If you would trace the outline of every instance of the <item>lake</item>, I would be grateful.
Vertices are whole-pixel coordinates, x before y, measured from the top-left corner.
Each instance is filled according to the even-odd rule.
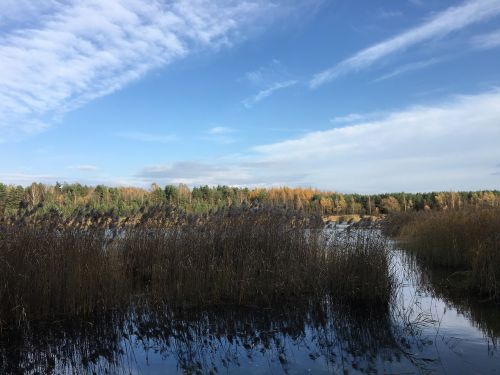
[[[399,284],[397,295],[390,311],[355,309],[337,305],[327,298],[321,303],[305,303],[300,306],[284,306],[272,309],[242,308],[226,308],[215,310],[187,310],[171,309],[166,306],[132,306],[126,311],[115,311],[88,321],[74,319],[47,323],[34,321],[27,331],[0,335],[0,369],[5,373],[42,374],[46,373],[65,374],[79,373],[100,374],[168,374],[172,373],[215,374],[221,373],[232,374],[337,374],[381,373],[390,374],[500,374],[500,354],[498,346],[500,335],[500,308],[476,301],[464,300],[451,295],[440,283],[443,275],[438,272],[423,272],[418,264],[392,242],[392,269],[395,273]],[[345,240],[349,240],[349,232],[344,226],[332,230],[342,232]]]

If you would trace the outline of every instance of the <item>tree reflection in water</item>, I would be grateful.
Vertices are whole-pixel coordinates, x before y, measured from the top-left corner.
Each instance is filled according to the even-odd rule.
[[[110,373],[139,373],[144,358],[157,357],[184,373],[217,373],[221,371],[245,372],[245,367],[257,362],[288,372],[297,365],[298,357],[316,363],[320,360],[325,371],[335,372],[347,370],[370,373],[379,371],[381,364],[405,361],[417,367],[427,364],[425,360],[420,362],[411,354],[414,348],[427,343],[418,336],[418,329],[411,329],[397,322],[392,312],[384,311],[346,309],[328,302],[299,307],[285,307],[265,310],[224,308],[217,311],[174,310],[163,306],[131,308],[126,312],[116,311],[106,316],[97,317],[91,321],[61,321],[49,324],[35,323],[22,331],[2,332],[0,346],[0,370],[1,374],[20,373],[26,374],[79,373],[101,374]]]
[[[454,283],[461,282],[462,272],[456,272],[449,269],[437,267],[429,267],[421,261],[410,252],[401,253],[401,258],[406,263],[405,270],[411,272],[416,286],[417,284],[418,293],[430,295],[439,301],[450,309],[456,309],[458,313],[462,314],[470,323],[473,326],[483,333],[484,337],[488,340],[488,348],[493,351],[497,349],[500,342],[500,320],[499,305],[489,300],[474,298],[463,292],[455,286],[451,287],[449,283]]]

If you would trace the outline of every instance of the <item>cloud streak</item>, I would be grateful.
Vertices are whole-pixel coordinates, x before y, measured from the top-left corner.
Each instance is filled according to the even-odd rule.
[[[295,80],[287,80],[289,81],[277,82],[272,84],[268,87],[260,91],[253,96],[244,100],[243,104],[246,108],[250,108],[261,101],[271,96],[277,91],[294,86],[299,82]]]
[[[371,121],[385,117],[388,114],[385,112],[370,112],[366,113],[350,113],[346,115],[340,116],[336,116],[329,121],[334,124],[348,124],[366,122]]]
[[[484,49],[489,49],[493,48],[498,47],[500,46],[500,29],[499,29],[492,32],[476,36],[471,39],[471,43],[475,48]]]
[[[201,137],[202,140],[206,140],[217,143],[221,145],[226,145],[234,143],[239,140],[234,136],[236,129],[228,127],[216,126],[209,129],[206,133],[206,135]]]
[[[258,17],[262,18],[275,11],[277,7],[262,0],[235,1],[231,0],[208,1],[204,0],[163,2],[158,0],[119,0],[79,2],[73,1],[58,2],[45,0],[37,8],[27,2],[7,2],[5,16],[14,25],[24,10],[49,12],[39,22],[29,27],[16,28],[5,26],[0,39],[0,131],[19,131],[30,133],[43,130],[59,116],[90,101],[118,90],[152,70],[181,59],[201,48],[215,49],[229,45],[241,33],[241,29]]]
[[[431,58],[431,59],[420,61],[415,62],[404,65],[396,69],[391,72],[381,76],[373,81],[378,82],[390,79],[411,71],[419,70],[424,69],[430,66],[435,65],[445,60],[442,58]]]
[[[433,16],[420,25],[410,29],[396,36],[360,51],[330,68],[316,74],[312,78],[309,83],[311,88],[316,88],[341,76],[354,72],[360,71],[369,67],[383,58],[398,52],[404,51],[410,47],[431,39],[442,37],[476,23],[487,20],[500,14],[500,1],[496,0],[474,0],[455,7],[451,7]]]
[[[271,82],[285,81],[288,80],[289,74],[287,69],[278,59],[273,59],[266,64],[261,66],[255,70],[249,71],[245,73],[242,77],[237,80],[240,82],[245,82],[258,87],[267,85]]]

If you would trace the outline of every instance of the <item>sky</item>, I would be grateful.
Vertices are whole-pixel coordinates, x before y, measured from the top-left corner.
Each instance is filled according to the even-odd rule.
[[[152,184],[225,185],[254,187],[289,186],[362,193],[500,189],[500,0],[435,1],[254,0],[0,0],[0,181],[9,184],[53,183],[58,182],[148,187]]]

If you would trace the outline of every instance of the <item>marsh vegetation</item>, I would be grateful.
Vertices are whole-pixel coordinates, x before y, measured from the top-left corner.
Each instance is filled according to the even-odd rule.
[[[173,305],[196,307],[229,305],[238,306],[270,306],[289,303],[306,303],[311,299],[319,301],[328,296],[350,305],[370,305],[387,310],[395,288],[391,271],[389,267],[390,257],[387,241],[381,236],[373,233],[358,234],[345,242],[323,230],[321,219],[313,216],[304,216],[298,211],[271,209],[266,210],[234,210],[222,211],[203,220],[193,220],[190,224],[181,223],[162,228],[138,228],[113,233],[95,228],[83,230],[37,226],[10,226],[3,228],[0,238],[0,320],[3,326],[41,319],[53,319],[63,316],[79,316],[121,308],[129,304],[147,301],[168,302]]]
[[[500,298],[500,209],[493,207],[484,207],[480,208],[468,207],[467,209],[457,210],[427,211],[412,213],[402,213],[390,216],[386,225],[386,230],[400,240],[402,246],[406,249],[419,261],[421,266],[434,272],[437,270],[447,275],[440,281],[454,292],[463,296],[477,296],[492,302],[499,302]]]
[[[422,373],[460,370],[465,363],[442,363],[443,352],[453,354],[459,344],[448,336],[454,336],[455,319],[447,326],[447,310],[464,317],[460,324],[472,327],[474,340],[484,340],[463,349],[475,355],[467,361],[487,372],[500,363],[496,347],[499,339],[498,300],[498,209],[494,207],[471,207],[454,210],[429,210],[393,213],[384,220],[384,232],[398,239],[397,246],[378,229],[380,224],[326,225],[317,213],[283,207],[230,207],[207,214],[187,214],[167,205],[145,210],[141,217],[118,223],[108,216],[62,218],[59,214],[32,220],[3,221],[0,233],[0,372],[8,374],[104,373],[141,373],[141,366],[153,366],[149,357],[162,364],[157,369],[188,373],[247,372],[261,371],[253,366],[266,366],[267,370],[370,373],[415,371]],[[463,298],[480,294],[480,300]]]

